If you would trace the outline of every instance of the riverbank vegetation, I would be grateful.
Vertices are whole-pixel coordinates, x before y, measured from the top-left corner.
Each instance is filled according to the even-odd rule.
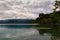
[[[32,22],[34,23],[38,23],[40,25],[35,26],[39,28],[42,27],[47,28],[45,27],[52,28],[50,31],[51,33],[52,31],[53,35],[55,35],[59,36],[60,34],[60,29],[59,31],[60,27],[60,11],[58,11],[48,14],[40,13],[38,18],[35,18],[37,19]],[[48,31],[48,32],[49,32],[49,31]]]
[[[40,13],[38,18],[35,18],[37,19],[32,22],[34,23],[45,24],[60,24],[60,11],[56,11],[58,12],[54,12],[49,14]]]

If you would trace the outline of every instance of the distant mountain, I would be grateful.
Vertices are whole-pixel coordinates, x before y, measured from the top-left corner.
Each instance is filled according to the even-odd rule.
[[[0,23],[32,23],[33,20],[31,19],[9,19],[5,20],[0,20]]]

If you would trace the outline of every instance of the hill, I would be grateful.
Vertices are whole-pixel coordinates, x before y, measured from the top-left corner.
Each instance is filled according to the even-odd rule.
[[[45,24],[58,24],[56,23],[60,24],[60,11],[56,11],[58,12],[49,13],[51,14],[46,14],[40,13],[38,18],[36,18],[36,20],[32,22],[34,23]]]
[[[33,20],[31,19],[9,19],[5,20],[0,20],[0,23],[32,23]]]

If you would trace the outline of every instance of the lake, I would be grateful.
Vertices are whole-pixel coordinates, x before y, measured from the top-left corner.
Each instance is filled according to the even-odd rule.
[[[51,33],[45,33],[42,35],[43,34],[39,34],[39,32],[37,29],[33,29],[32,26],[33,25],[0,25],[0,40],[52,40],[52,36]]]

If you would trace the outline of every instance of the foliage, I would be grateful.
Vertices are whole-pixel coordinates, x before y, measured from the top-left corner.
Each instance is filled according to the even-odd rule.
[[[55,23],[53,24],[60,23],[60,11],[56,11],[58,12],[49,13],[51,14],[46,14],[40,13],[38,18],[33,22],[35,23],[46,24],[51,24]]]

